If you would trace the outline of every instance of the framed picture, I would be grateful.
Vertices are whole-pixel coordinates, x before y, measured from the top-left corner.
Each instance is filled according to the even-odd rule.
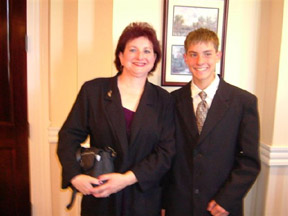
[[[185,53],[184,44],[186,36],[189,32],[202,27],[207,28],[217,33],[219,40],[219,48],[222,52],[222,56],[220,61],[216,67],[216,73],[220,74],[223,78],[224,74],[224,65],[226,32],[228,8],[228,0],[164,0],[164,14],[163,37],[163,46],[162,69],[161,86],[180,86],[184,85],[191,80],[192,76],[184,61],[183,54]]]

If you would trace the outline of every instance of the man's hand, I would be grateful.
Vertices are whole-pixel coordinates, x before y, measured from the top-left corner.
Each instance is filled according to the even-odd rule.
[[[211,215],[216,216],[227,216],[229,215],[229,211],[228,213],[224,208],[217,204],[215,200],[213,200],[209,202],[207,209],[211,214]]]

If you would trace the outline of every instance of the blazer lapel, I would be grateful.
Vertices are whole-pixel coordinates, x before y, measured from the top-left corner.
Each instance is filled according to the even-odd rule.
[[[155,104],[156,96],[154,92],[151,84],[147,81],[146,82],[143,94],[139,102],[138,108],[137,109],[131,126],[131,130],[130,145],[133,145],[134,141],[139,133],[144,124],[149,117],[153,116],[152,111],[153,113],[153,105]]]
[[[228,109],[229,107],[229,91],[226,91],[225,85],[226,85],[225,81],[222,79],[220,79],[218,90],[217,90],[206,118],[198,143],[201,143],[205,138],[223,117]]]
[[[121,99],[118,87],[117,86],[117,76],[116,76],[111,79],[111,80],[110,84],[108,88],[104,90],[104,96],[105,106],[104,111],[107,117],[107,119],[110,125],[113,134],[119,142],[121,146],[119,149],[122,149],[123,153],[127,153],[128,149],[128,144],[126,130],[126,126],[123,108],[122,107]]]
[[[190,85],[191,87],[191,82],[190,82],[185,86],[184,86],[179,97],[177,98],[176,105],[177,115],[179,116],[180,124],[182,123],[184,124],[184,128],[188,129],[186,130],[191,137],[191,138],[196,139],[198,138],[198,131],[196,123],[196,118],[193,109],[193,100],[191,96],[191,90]]]

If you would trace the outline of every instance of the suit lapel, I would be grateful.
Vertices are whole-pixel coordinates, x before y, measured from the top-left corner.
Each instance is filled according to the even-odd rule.
[[[196,123],[196,118],[193,109],[193,100],[191,96],[191,90],[190,85],[191,87],[191,82],[188,83],[188,84],[184,86],[176,102],[177,109],[176,109],[178,113],[177,114],[180,118],[180,124],[183,123],[184,125],[183,129],[184,128],[186,128],[188,133],[191,138],[196,139],[198,138],[198,131]]]
[[[108,88],[104,90],[104,96],[105,106],[104,111],[105,113],[113,134],[119,142],[121,146],[119,149],[122,149],[123,153],[127,153],[128,149],[128,144],[126,130],[126,126],[123,108],[122,109],[121,99],[118,87],[117,86],[117,76],[116,76],[112,78]]]
[[[204,124],[201,135],[200,135],[198,143],[201,143],[205,138],[223,117],[228,109],[229,107],[229,91],[227,91],[225,81],[222,79],[220,79],[218,90],[217,90],[213,100],[210,108],[208,112],[207,117]]]

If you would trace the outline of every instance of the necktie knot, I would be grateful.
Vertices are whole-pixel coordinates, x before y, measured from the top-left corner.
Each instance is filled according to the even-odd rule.
[[[201,91],[199,94],[200,97],[202,101],[206,99],[207,95],[204,91]]]

